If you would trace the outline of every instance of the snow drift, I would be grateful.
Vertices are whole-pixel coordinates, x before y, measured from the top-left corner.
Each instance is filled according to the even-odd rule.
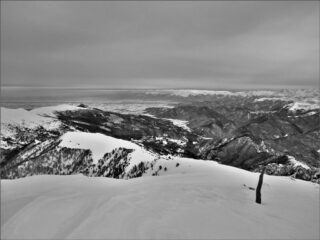
[[[294,181],[286,177],[265,176],[262,192],[262,205],[255,203],[255,192],[250,188],[255,188],[258,180],[258,173],[253,173],[208,161],[175,158],[171,160],[162,160],[157,163],[168,169],[160,172],[158,177],[150,177],[146,176],[129,180],[124,180],[105,178],[90,178],[79,175],[67,176],[36,176],[13,180],[1,180],[1,238],[10,239],[104,239],[215,239],[230,238],[245,239],[319,239],[319,185],[298,180]]]

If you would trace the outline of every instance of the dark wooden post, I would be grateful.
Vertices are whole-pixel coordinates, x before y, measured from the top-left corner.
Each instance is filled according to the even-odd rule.
[[[265,169],[264,167],[259,177],[259,180],[256,191],[256,203],[261,204],[261,189],[263,182],[263,177],[265,170]]]

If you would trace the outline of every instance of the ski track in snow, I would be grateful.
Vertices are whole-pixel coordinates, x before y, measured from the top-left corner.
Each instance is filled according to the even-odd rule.
[[[299,180],[294,181],[286,177],[265,176],[262,192],[262,206],[254,203],[255,193],[247,187],[256,187],[259,174],[231,167],[218,164],[214,162],[189,159],[174,158],[174,160],[163,160],[158,163],[164,166],[167,162],[168,171],[162,171],[158,177],[151,177],[147,176],[129,180],[122,180],[106,178],[91,178],[80,175],[66,176],[36,176],[13,180],[1,180],[1,208],[1,219],[5,214],[6,218],[2,223],[1,238],[8,238],[51,239],[55,238],[78,239],[120,239],[124,238],[139,239],[199,239],[203,238],[210,239],[232,238],[249,239],[319,239],[319,185]],[[181,163],[179,167],[174,167],[177,162]],[[20,201],[19,204],[11,204],[15,201]]]

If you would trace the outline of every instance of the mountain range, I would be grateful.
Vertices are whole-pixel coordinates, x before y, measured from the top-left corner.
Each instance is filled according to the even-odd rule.
[[[66,104],[55,106],[37,108],[30,110],[1,108],[1,178],[18,178],[31,175],[48,174],[75,174],[80,173],[90,176],[101,176],[117,178],[129,178],[141,176],[145,174],[156,175],[162,171],[153,167],[157,161],[179,158],[190,158],[217,162],[255,172],[259,172],[266,167],[266,173],[272,175],[290,176],[296,178],[319,183],[320,151],[319,139],[320,133],[320,110],[317,104],[302,102],[300,95],[298,101],[265,92],[246,94],[223,92],[216,94],[205,92],[166,92],[149,92],[145,94],[172,96],[187,99],[171,107],[147,107],[141,114],[116,112],[83,104],[75,105]]]

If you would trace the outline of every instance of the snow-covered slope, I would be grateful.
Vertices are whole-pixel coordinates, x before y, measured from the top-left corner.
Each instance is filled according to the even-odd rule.
[[[60,126],[60,122],[55,119],[53,119],[38,115],[32,112],[28,111],[24,109],[10,109],[1,107],[1,135],[4,136],[10,136],[14,134],[15,132],[14,127],[23,128],[33,129],[41,126],[42,127],[48,130],[57,128]]]
[[[1,107],[1,135],[5,137],[12,137],[16,132],[16,128],[21,129],[35,129],[41,127],[47,130],[53,130],[58,128],[61,126],[61,122],[56,119],[56,112],[70,111],[82,109],[82,108],[67,104],[63,104],[61,105],[53,106],[37,108],[30,111],[21,108],[19,109],[12,109]]]
[[[192,130],[187,126],[188,122],[188,121],[176,119],[174,119],[162,118],[170,121],[175,125],[178,126],[190,132]]]
[[[30,111],[30,112],[35,114],[37,115],[50,117],[54,117],[56,116],[55,114],[56,112],[71,111],[80,110],[84,108],[79,107],[69,104],[61,104],[61,105],[36,108]]]
[[[128,180],[121,180],[106,178],[90,178],[79,175],[67,176],[36,176],[13,180],[1,180],[1,238],[28,239],[148,239],[285,239],[319,239],[319,185],[298,180],[294,181],[286,177],[265,176],[262,192],[262,205],[254,203],[255,191],[248,189],[257,185],[258,174],[231,167],[220,165],[211,161],[197,161],[190,159],[177,159],[162,161],[162,165],[168,162],[167,171],[162,170],[159,177],[145,177]]]
[[[129,155],[131,156],[130,165],[126,168],[130,170],[132,166],[137,164],[142,161],[149,162],[154,160],[156,156],[149,152],[144,149],[140,146],[132,142],[108,136],[98,133],[74,132],[68,132],[61,136],[61,143],[58,145],[61,147],[80,149],[87,149],[91,150],[94,163],[97,163],[99,159],[100,159],[107,153],[117,148],[123,148],[135,150]]]

